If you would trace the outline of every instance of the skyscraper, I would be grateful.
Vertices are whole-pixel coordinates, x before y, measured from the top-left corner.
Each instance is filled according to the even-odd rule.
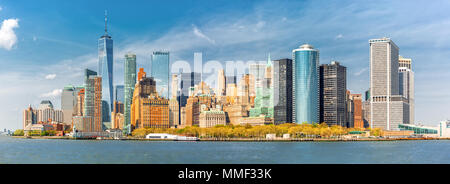
[[[179,97],[180,97],[179,104],[180,102],[180,107],[185,107],[189,96],[189,92],[191,87],[193,87],[201,82],[201,73],[192,72],[190,73],[182,73],[181,75],[180,88],[181,93]]]
[[[136,82],[136,55],[134,54],[129,53],[125,55],[124,70],[124,123],[124,132],[128,133],[132,133],[130,131],[130,127],[129,127],[131,120],[130,110],[135,86]]]
[[[292,50],[293,56],[293,62],[294,67],[293,78],[294,89],[293,102],[293,118],[296,123],[301,123],[305,122],[310,123],[319,123],[319,51],[315,49],[312,45],[305,44],[296,49]]]
[[[274,98],[274,124],[293,123],[292,114],[292,108],[293,98],[292,100],[293,92],[293,68],[292,70],[293,63],[291,59],[282,59],[278,60],[275,60],[273,66],[273,76]]]
[[[71,86],[65,86],[61,95],[61,110],[62,108],[64,118],[63,123],[68,125],[72,123],[72,117],[74,113],[75,108],[77,101],[77,95],[80,88],[78,88],[78,89],[73,86],[69,85]]]
[[[320,70],[319,74],[320,80],[320,89],[319,87],[320,95],[319,94],[320,102],[320,123],[324,122],[331,126],[333,125],[346,126],[347,119],[346,116],[346,92],[347,88],[346,81],[346,68],[336,61],[332,61],[331,64],[324,64],[320,66]]]
[[[170,74],[169,63],[170,65],[169,56],[169,52],[163,52],[157,51],[159,52],[153,52],[152,56],[151,57],[151,77],[153,77],[157,83],[158,84],[156,88],[159,95],[164,98],[169,99],[169,80]]]
[[[223,96],[225,95],[226,87],[226,81],[225,74],[223,69],[222,69],[218,71],[218,77],[217,81],[218,81],[216,94],[218,95],[216,96]]]
[[[393,130],[398,129],[398,124],[409,124],[409,105],[407,101],[403,96],[399,95],[399,74],[398,70],[399,66],[398,62],[399,60],[399,48],[390,38],[382,38],[380,39],[373,39],[369,40],[370,48],[370,93],[371,113],[370,118],[371,124],[371,128],[380,128],[386,130]]]
[[[171,90],[171,99],[177,99],[178,93],[178,87],[179,79],[179,75],[175,74],[172,75]]]
[[[116,85],[115,88],[115,96],[114,100],[120,102],[122,102],[123,104],[124,100],[124,85]]]
[[[113,106],[112,101],[113,103],[113,42],[112,37],[108,35],[107,28],[107,17],[105,11],[105,31],[104,35],[99,38],[98,43],[98,56],[99,60],[98,65],[98,74],[102,79],[102,115],[103,113],[102,122],[110,122],[110,117]]]
[[[96,72],[93,71],[86,68],[85,73],[85,96],[84,101],[85,99],[84,106],[84,117],[88,117],[86,118],[90,120],[84,123],[83,130],[90,132],[99,132],[103,131],[104,125],[102,122],[102,104],[103,106],[102,99],[102,78],[98,76]]]
[[[406,98],[407,98],[410,108],[409,112],[410,114],[410,118],[409,120],[411,124],[414,124],[414,116],[415,112],[414,107],[415,102],[414,97],[414,73],[412,70],[412,59],[408,58],[404,58],[401,56],[399,56],[399,94]]]

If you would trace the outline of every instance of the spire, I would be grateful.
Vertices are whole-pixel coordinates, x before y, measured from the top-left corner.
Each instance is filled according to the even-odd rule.
[[[272,66],[272,63],[270,53],[268,54],[267,67]]]
[[[105,35],[108,35],[107,30],[107,10],[105,10]]]

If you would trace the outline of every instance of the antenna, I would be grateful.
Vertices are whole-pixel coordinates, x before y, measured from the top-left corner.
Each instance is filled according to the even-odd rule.
[[[105,35],[107,35],[107,10],[105,10]]]

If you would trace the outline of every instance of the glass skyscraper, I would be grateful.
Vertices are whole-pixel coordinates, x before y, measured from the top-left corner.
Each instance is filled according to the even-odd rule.
[[[127,54],[125,55],[124,74],[124,120],[125,118],[124,125],[124,132],[129,133],[130,129],[129,127],[131,119],[131,115],[130,112],[132,99],[135,87],[137,74],[136,73],[136,55],[134,54]]]
[[[169,66],[170,62],[169,61],[169,52],[161,52],[157,51],[159,52],[153,52],[153,53],[151,57],[151,77],[153,77],[156,82],[156,89],[159,95],[160,96],[169,99],[169,77],[170,79]]]
[[[106,24],[107,20],[105,15],[105,32],[103,36],[98,40],[98,56],[99,60],[98,65],[98,76],[102,76],[102,110],[103,114],[102,121],[105,122],[110,122],[110,118],[111,110],[113,106],[112,101],[113,103],[113,46],[113,42],[112,37],[108,35],[107,30]]]
[[[123,104],[124,100],[124,85],[116,85],[115,88],[115,101],[122,102]]]
[[[319,123],[319,77],[318,73],[319,69],[319,51],[315,49],[310,44],[305,44],[296,49],[293,50],[293,62],[294,67],[293,78],[294,89],[293,100],[294,103],[293,108],[293,118],[296,123],[301,123],[305,122],[310,123]]]

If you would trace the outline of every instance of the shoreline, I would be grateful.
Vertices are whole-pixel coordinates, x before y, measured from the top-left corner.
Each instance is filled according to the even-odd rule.
[[[254,138],[200,138],[196,141],[188,141],[191,142],[348,142],[363,141],[367,142],[384,141],[401,141],[424,140],[450,140],[450,138],[367,138],[347,139],[339,138],[341,139],[319,138],[313,138],[315,139],[307,138],[291,138],[287,139],[279,138],[274,139]],[[83,138],[76,138],[64,136],[65,137],[51,136],[9,136],[13,138],[30,139],[52,139],[75,140],[84,140],[101,141],[105,140],[128,141],[167,141],[169,142],[174,141],[178,140],[156,139],[134,138],[123,138],[119,139],[105,138],[101,139]],[[185,141],[179,141],[182,142],[187,142]]]

